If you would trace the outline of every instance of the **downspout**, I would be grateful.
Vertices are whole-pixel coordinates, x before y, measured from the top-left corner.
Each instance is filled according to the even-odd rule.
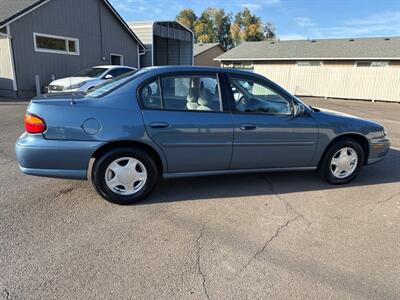
[[[151,56],[152,61],[152,65],[150,66],[154,66],[154,31],[155,23],[154,21],[151,27],[152,33],[151,31],[152,39],[152,54],[151,52],[152,58]]]

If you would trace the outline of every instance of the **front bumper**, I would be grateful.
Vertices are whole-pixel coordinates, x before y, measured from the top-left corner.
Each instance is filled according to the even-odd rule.
[[[42,134],[30,134],[24,133],[17,141],[15,146],[16,156],[21,171],[25,174],[50,177],[73,179],[86,180],[89,162],[94,152],[103,144],[102,142],[84,141],[48,140],[44,138]]]
[[[391,145],[390,140],[386,137],[382,137],[384,138],[375,139],[371,140],[369,144],[369,155],[367,163],[368,165],[376,163],[382,161],[386,156],[389,150]]]

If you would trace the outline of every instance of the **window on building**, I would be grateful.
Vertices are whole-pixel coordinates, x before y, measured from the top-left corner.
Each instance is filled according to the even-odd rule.
[[[357,61],[356,64],[357,67],[385,67],[389,66],[389,62],[387,61]]]
[[[235,62],[232,64],[232,68],[245,70],[249,71],[253,71],[254,70],[254,66],[253,62]]]
[[[322,61],[297,61],[297,66],[321,66],[323,65]]]
[[[35,51],[39,52],[56,53],[60,54],[79,55],[79,39],[57,36],[34,33],[34,41]]]

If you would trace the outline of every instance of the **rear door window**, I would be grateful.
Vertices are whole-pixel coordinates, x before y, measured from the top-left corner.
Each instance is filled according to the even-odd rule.
[[[188,76],[168,77],[164,77],[160,79],[161,85],[162,97],[164,109],[169,110],[196,111],[211,111],[218,112],[222,111],[222,103],[220,95],[220,91],[217,76],[208,75],[206,76]]]
[[[140,92],[140,96],[142,103],[143,107],[149,109],[162,109],[162,105],[161,96],[158,78],[146,84],[141,88]]]

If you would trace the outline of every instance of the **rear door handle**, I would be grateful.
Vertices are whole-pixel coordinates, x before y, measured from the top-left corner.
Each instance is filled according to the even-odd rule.
[[[164,122],[152,122],[151,124],[150,122],[150,127],[153,128],[168,128],[170,125],[168,123]]]
[[[241,130],[252,130],[256,129],[256,125],[252,124],[242,124],[240,127]]]

